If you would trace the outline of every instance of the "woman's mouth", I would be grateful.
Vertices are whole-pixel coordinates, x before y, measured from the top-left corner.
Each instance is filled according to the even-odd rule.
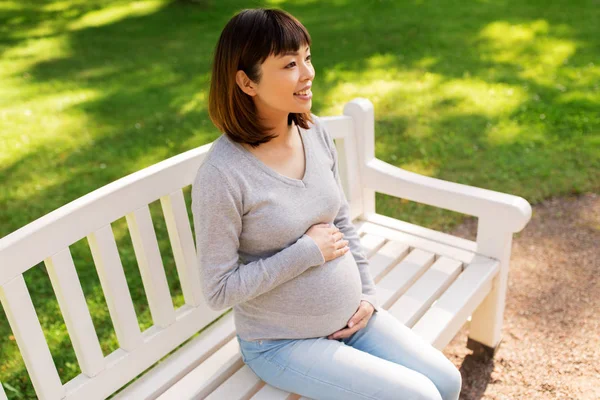
[[[294,96],[302,100],[310,100],[312,97],[312,93],[311,89],[306,89],[308,90],[305,90],[294,93]]]

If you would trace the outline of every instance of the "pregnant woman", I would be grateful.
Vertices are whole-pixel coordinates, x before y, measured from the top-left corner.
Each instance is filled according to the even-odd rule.
[[[233,307],[237,337],[243,360],[256,375],[272,386],[314,399],[457,399],[461,388],[461,374],[447,358],[380,307],[368,262],[350,218],[349,206],[341,186],[336,149],[332,138],[319,118],[310,112],[313,94],[311,88],[315,75],[310,53],[311,39],[305,27],[293,16],[281,10],[260,8],[242,10],[228,22],[221,34],[215,50],[209,99],[209,113],[212,121],[223,134],[214,142],[192,184],[192,207],[203,292],[208,305],[215,311]]]

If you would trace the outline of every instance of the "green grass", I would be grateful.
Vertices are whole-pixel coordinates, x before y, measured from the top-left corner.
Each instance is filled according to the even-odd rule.
[[[297,16],[312,34],[315,71],[313,110],[318,115],[340,114],[344,103],[357,96],[370,98],[376,109],[376,157],[400,167],[434,177],[519,195],[533,203],[562,194],[598,191],[600,182],[600,10],[594,0],[552,1],[480,1],[476,2],[434,1],[301,1],[243,2],[208,0],[202,2],[66,0],[44,1],[2,1],[0,13],[0,237],[85,194],[130,173],[218,138],[218,133],[208,118],[206,105],[212,52],[221,29],[232,15],[244,7],[279,6]],[[24,274],[63,383],[80,372],[48,278],[41,265]],[[70,247],[105,355],[118,346],[85,238]],[[0,311],[0,379],[10,399],[35,397],[3,311]],[[377,210],[384,214],[447,232],[465,216],[377,194]],[[142,330],[152,323],[126,226],[121,219],[113,224]],[[183,304],[183,300],[158,203],[151,207],[175,306]]]

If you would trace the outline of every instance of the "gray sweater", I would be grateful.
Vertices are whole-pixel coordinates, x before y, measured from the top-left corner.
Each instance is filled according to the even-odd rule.
[[[306,171],[302,181],[280,174],[265,164],[244,147],[223,134],[215,141],[192,183],[192,205],[199,267],[204,297],[211,309],[220,310],[232,307],[237,334],[244,340],[253,341],[260,339],[293,339],[323,337],[343,328],[357,310],[361,300],[366,300],[379,310],[374,282],[370,274],[368,261],[361,247],[359,237],[350,219],[349,208],[338,174],[337,153],[332,138],[318,117],[312,114],[314,122],[307,130],[298,127],[305,150]],[[317,243],[305,233],[313,224],[332,223],[345,235],[350,251],[326,263]]]

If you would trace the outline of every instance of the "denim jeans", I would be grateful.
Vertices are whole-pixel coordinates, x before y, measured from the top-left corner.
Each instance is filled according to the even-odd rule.
[[[385,310],[373,313],[366,327],[347,338],[331,340],[326,336],[306,339],[286,339],[246,341],[237,336],[244,363],[262,380],[272,386],[313,399],[374,399],[378,400],[397,399],[407,400],[426,399],[458,400],[462,382],[460,372],[441,352],[425,341]]]

